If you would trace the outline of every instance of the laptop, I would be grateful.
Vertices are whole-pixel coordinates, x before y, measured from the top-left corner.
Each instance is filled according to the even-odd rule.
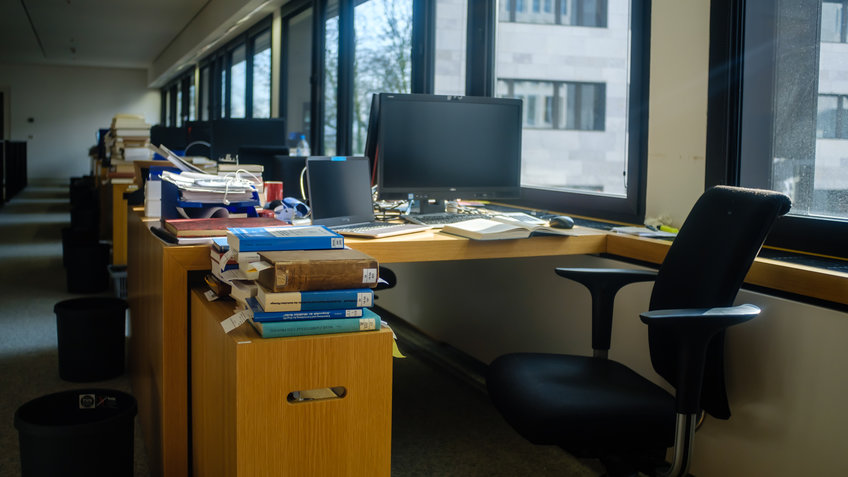
[[[367,157],[341,156],[332,157],[314,156],[306,160],[308,192],[313,224],[325,226],[343,235],[349,236],[375,238],[418,232],[431,229],[430,225],[382,222],[375,220],[370,182],[369,163]]]

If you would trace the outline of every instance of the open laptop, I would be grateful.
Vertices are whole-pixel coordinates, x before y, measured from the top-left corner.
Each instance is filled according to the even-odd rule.
[[[411,233],[430,229],[430,226],[410,223],[391,223],[375,221],[370,183],[369,162],[366,157],[308,157],[306,162],[309,202],[312,212],[313,224],[326,226],[342,235],[375,238]]]

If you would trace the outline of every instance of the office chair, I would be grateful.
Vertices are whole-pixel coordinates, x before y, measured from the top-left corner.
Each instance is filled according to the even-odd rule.
[[[496,358],[487,370],[487,388],[492,401],[511,426],[532,443],[558,445],[577,456],[599,458],[610,475],[631,475],[638,471],[651,475],[683,476],[688,471],[696,422],[702,410],[721,420],[731,417],[725,389],[723,353],[725,328],[752,319],[761,311],[753,305],[732,305],[745,276],[775,220],[789,211],[791,201],[785,195],[769,191],[720,186],[707,190],[695,204],[657,272],[638,270],[556,268],[557,275],[579,282],[590,290],[592,301],[592,357],[535,353],[513,353]],[[648,325],[650,356],[654,370],[675,388],[675,396],[624,365],[609,359],[614,295],[625,284],[654,280],[648,311],[639,316]],[[672,464],[664,468],[666,449],[674,445]]]

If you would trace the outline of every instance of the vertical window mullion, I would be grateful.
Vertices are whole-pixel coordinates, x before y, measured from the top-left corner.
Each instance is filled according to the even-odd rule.
[[[254,56],[253,39],[249,35],[245,35],[244,43],[245,45],[245,118],[253,118],[253,54]]]

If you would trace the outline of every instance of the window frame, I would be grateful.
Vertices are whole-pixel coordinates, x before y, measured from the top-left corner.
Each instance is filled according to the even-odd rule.
[[[769,174],[761,174],[763,169],[769,167],[761,158],[753,161],[742,159],[742,141],[754,141],[771,151],[772,129],[769,124],[745,137],[743,130],[743,106],[756,98],[743,98],[742,91],[745,80],[744,68],[746,60],[744,40],[746,32],[745,20],[749,3],[743,0],[712,0],[710,7],[710,68],[708,92],[707,139],[705,189],[716,185],[741,185],[769,188]],[[803,253],[846,259],[848,252],[844,246],[848,233],[848,220],[795,215],[789,215],[779,218],[765,241],[767,246]],[[757,82],[763,98],[773,98],[773,82]],[[758,58],[773,58],[772,52],[758,51],[757,55],[747,60],[756,62]],[[762,181],[758,183],[751,183],[745,178],[758,171]],[[771,70],[766,69],[762,77],[772,77],[776,66],[771,62]],[[769,18],[774,18],[775,12],[771,12]],[[768,4],[760,8],[772,8]]]
[[[175,127],[193,119],[190,118],[190,88],[194,83],[195,68],[193,66],[173,79],[160,89],[160,123],[165,126],[170,127]],[[181,102],[179,110],[181,113],[180,118],[177,117],[177,99],[179,95]]]
[[[273,17],[273,13],[258,21],[244,32],[235,37],[225,44],[200,60],[198,64],[200,69],[209,68],[210,74],[208,91],[200,91],[208,101],[209,113],[209,120],[225,118],[230,118],[232,71],[232,54],[240,45],[245,47],[245,118],[252,118],[253,100],[253,71],[254,39],[267,31],[271,32]],[[272,34],[271,49],[272,59],[275,52],[275,47]],[[221,81],[221,73],[225,74],[226,84]]]

